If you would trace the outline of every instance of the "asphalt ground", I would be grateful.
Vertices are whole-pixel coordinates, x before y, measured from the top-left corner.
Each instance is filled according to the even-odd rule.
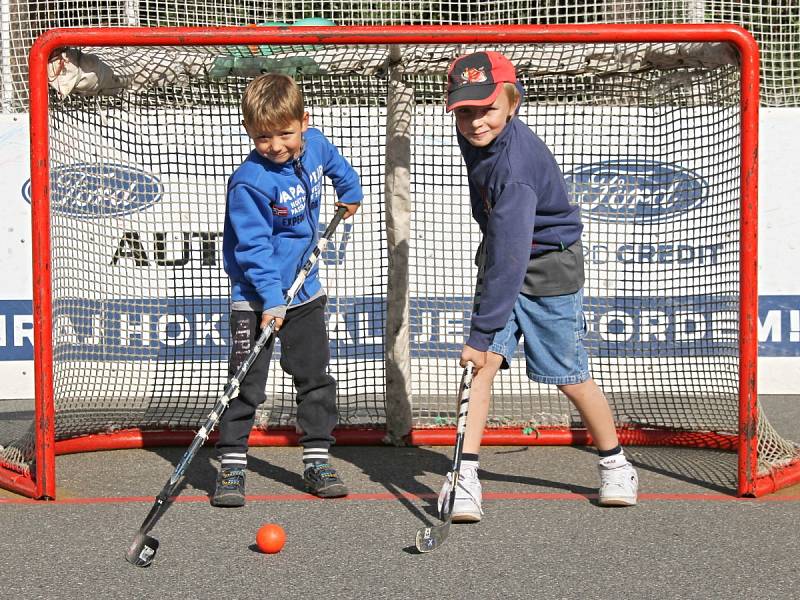
[[[185,448],[126,450],[60,456],[57,460],[57,502],[34,502],[0,490],[0,598],[155,598],[250,599],[331,598],[336,599],[605,598],[800,598],[800,485],[756,500],[735,498],[735,454],[679,448],[628,447],[626,451],[640,472],[640,504],[631,508],[603,508],[596,505],[596,456],[590,449],[577,447],[485,447],[481,453],[485,516],[480,524],[453,525],[445,545],[434,553],[419,554],[413,546],[416,529],[435,522],[435,496],[451,463],[452,448],[335,447],[332,459],[352,491],[347,499],[320,500],[303,492],[299,448],[253,448],[250,456],[247,505],[239,509],[217,509],[207,504],[217,471],[212,449],[202,449],[190,466],[180,496],[151,532],[162,544],[151,567],[140,570],[122,557]],[[800,397],[762,398],[772,425],[788,439],[800,440]],[[287,532],[286,546],[279,554],[263,555],[254,546],[256,530],[267,521],[280,524]]]

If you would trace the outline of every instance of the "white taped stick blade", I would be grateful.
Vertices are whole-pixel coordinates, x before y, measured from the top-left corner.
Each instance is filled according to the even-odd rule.
[[[417,531],[416,540],[416,547],[419,552],[424,553],[430,552],[435,550],[444,543],[449,533],[451,521],[448,518],[444,523],[435,526],[422,528]]]
[[[140,533],[135,538],[125,556],[126,560],[132,564],[139,567],[148,567],[152,562],[160,543],[154,538]]]

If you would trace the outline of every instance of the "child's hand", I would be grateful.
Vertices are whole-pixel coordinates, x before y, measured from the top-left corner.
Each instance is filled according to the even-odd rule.
[[[465,344],[462,350],[460,361],[460,365],[463,369],[468,363],[472,362],[474,371],[476,372],[486,365],[486,351],[480,351],[470,346]]]
[[[262,331],[265,328],[274,320],[274,332],[279,331],[283,323],[284,319],[279,317],[274,317],[266,313],[263,313],[261,321],[261,327]]]
[[[335,204],[336,207],[343,207],[347,209],[344,215],[343,214],[343,219],[347,219],[353,216],[358,210],[360,206],[360,203],[352,204],[342,203],[337,201]]]

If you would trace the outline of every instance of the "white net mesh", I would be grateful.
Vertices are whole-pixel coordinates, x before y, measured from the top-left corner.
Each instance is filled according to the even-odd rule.
[[[638,23],[733,23],[743,26],[754,35],[760,46],[762,74],[762,99],[765,106],[797,106],[800,101],[800,4],[787,0],[654,0],[499,0],[491,3],[476,1],[442,1],[412,3],[389,0],[368,2],[359,0],[252,3],[235,0],[180,2],[173,0],[121,0],[114,2],[67,0],[34,1],[2,0],[0,6],[2,37],[0,60],[2,112],[18,112],[27,110],[27,53],[36,37],[48,29],[59,27],[139,26],[144,27],[280,24],[398,25],[405,24],[471,24]]]

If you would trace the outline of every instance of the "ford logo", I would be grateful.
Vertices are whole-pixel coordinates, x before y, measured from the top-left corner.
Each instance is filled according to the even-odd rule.
[[[124,215],[141,210],[159,201],[164,191],[161,182],[153,175],[129,166],[114,164],[74,164],[54,169],[51,176],[51,212],[78,218],[98,218]],[[24,185],[22,191],[23,196],[29,203],[31,198],[30,179]]]
[[[692,210],[703,203],[707,194],[707,183],[695,173],[674,165],[650,161],[632,159],[628,160],[611,160],[581,167],[565,176],[568,188],[574,201],[580,205],[583,216],[590,220],[605,222],[633,221],[638,222],[667,222],[675,219],[682,213]]]

